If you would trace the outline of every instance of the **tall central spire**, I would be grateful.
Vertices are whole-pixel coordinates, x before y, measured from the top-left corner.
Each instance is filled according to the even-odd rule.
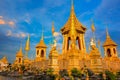
[[[71,0],[71,5],[72,3],[71,10],[71,16],[70,14],[71,20],[71,35],[75,35],[76,33],[75,25],[73,24],[75,24],[74,21],[75,23],[74,16],[75,18],[74,7],[73,0]]]
[[[70,12],[71,16],[75,14],[74,11],[74,4],[73,0],[71,0],[71,14]]]
[[[74,10],[74,4],[73,0],[71,0],[72,9]]]
[[[70,34],[73,34],[77,29],[77,31],[85,33],[86,29],[79,21],[76,16],[74,9],[74,4],[73,0],[71,0],[71,8],[70,15],[67,22],[66,23],[61,30],[62,34],[64,34],[65,32],[65,34],[69,32],[70,30]]]

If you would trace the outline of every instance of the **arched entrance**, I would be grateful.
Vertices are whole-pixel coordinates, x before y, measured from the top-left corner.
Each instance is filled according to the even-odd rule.
[[[111,50],[109,49],[107,49],[107,56],[109,57],[113,56],[111,54]]]
[[[44,50],[41,50],[41,57],[44,57]]]

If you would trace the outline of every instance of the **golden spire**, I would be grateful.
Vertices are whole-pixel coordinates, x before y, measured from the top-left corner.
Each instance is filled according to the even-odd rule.
[[[74,15],[74,9],[73,0],[71,0],[72,7],[71,8],[71,32],[70,30],[71,34],[71,35],[75,35],[76,33],[75,25],[73,24],[75,24],[74,21],[75,23],[74,17],[75,13]]]
[[[91,29],[93,33],[95,30],[95,28],[93,20],[91,20],[92,22]]]
[[[22,57],[23,56],[22,51],[22,45],[21,43],[19,51],[17,52],[16,56]]]
[[[79,21],[76,16],[74,9],[74,5],[73,0],[71,0],[71,7],[70,16],[68,20],[61,30],[62,34],[68,32],[72,30],[70,29],[74,30],[71,32],[69,32],[73,34],[76,30],[81,32],[85,32],[86,30],[86,29]],[[71,27],[72,27],[72,28],[71,29]]]
[[[54,22],[52,22],[52,34],[54,34],[55,30],[54,26]]]
[[[95,32],[95,28],[93,20],[91,18],[92,26],[91,24],[91,28],[93,35],[93,39],[96,46],[96,41]]]
[[[27,51],[31,50],[30,49],[30,35],[28,35],[28,38],[26,42],[25,49]]]
[[[103,45],[104,46],[108,46],[113,45],[117,46],[117,44],[112,40],[110,36],[107,28],[106,29],[106,40]]]
[[[20,46],[19,52],[23,53],[22,52],[22,43]]]
[[[44,38],[43,31],[42,29],[42,34],[40,42],[36,45],[36,48],[41,47],[45,47],[46,48],[47,47],[45,43],[44,42]]]
[[[73,0],[71,0],[71,6],[72,4],[71,11],[74,12],[74,4]]]
[[[44,40],[43,28],[42,29],[42,33],[41,40]]]
[[[73,0],[71,0],[71,11],[70,15],[72,18],[75,14],[74,9],[74,5]]]
[[[1,61],[6,64],[8,63],[7,57],[5,55],[0,61]]]
[[[108,28],[106,28],[106,38],[110,38],[108,30]]]

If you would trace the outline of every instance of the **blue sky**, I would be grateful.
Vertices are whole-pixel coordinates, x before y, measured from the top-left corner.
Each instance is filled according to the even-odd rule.
[[[47,56],[49,53],[50,47],[49,45],[52,39],[52,35],[51,31],[52,23],[54,20],[55,30],[57,33],[56,37],[58,44],[59,47],[62,48],[62,35],[60,34],[60,30],[64,25],[68,19],[70,14],[71,2],[71,0],[11,0],[13,1],[7,0],[1,0],[0,3],[0,58],[4,57],[2,56],[7,56],[8,60],[11,62],[13,62],[14,61],[16,52],[18,51],[21,43],[22,43],[23,49],[23,53],[25,53],[24,48],[28,33],[29,35],[30,33],[30,43],[31,49],[29,52],[29,57],[32,58],[35,56],[35,46],[39,43],[41,36],[42,28],[43,26],[44,34],[44,38],[45,42],[48,47],[47,52]],[[101,47],[102,55],[104,54],[103,52],[102,45],[105,40],[106,36],[105,32],[106,30],[106,26],[108,27],[110,36],[118,45],[118,52],[120,52],[120,37],[117,35],[120,34],[120,28],[119,30],[120,25],[119,20],[120,22],[120,8],[119,3],[120,5],[120,0],[74,0],[74,6],[76,15],[80,22],[85,26],[86,26],[87,30],[85,35],[86,45],[87,47],[89,44],[89,42],[92,35],[91,28],[90,29],[91,23],[91,19],[95,20],[94,21],[96,32],[95,30],[96,40],[100,39],[101,43]]]

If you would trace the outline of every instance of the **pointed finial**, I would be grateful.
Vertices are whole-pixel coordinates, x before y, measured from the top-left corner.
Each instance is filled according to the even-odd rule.
[[[55,31],[54,26],[54,22],[52,22],[52,33],[53,35]]]
[[[98,46],[100,46],[100,38],[98,41]]]
[[[30,50],[30,35],[28,33],[28,36],[25,47],[25,50],[28,51]]]
[[[91,22],[94,23],[93,19],[91,17]]]
[[[72,7],[74,4],[73,0],[71,0]]]
[[[106,25],[106,34],[107,38],[110,38],[108,30],[108,27]]]
[[[20,50],[18,51],[22,51],[22,41],[20,45]]]
[[[54,21],[52,21],[52,26],[54,26]]]
[[[20,48],[21,50],[22,47],[22,43],[21,41]]]
[[[91,29],[93,33],[95,30],[95,28],[94,23],[92,18],[91,21],[92,22]]]
[[[42,26],[42,31],[41,40],[44,40],[44,37],[43,28]]]
[[[71,0],[71,7],[72,13],[74,10],[74,4],[73,0]]]
[[[108,27],[106,25],[106,34],[109,35],[108,31]]]

